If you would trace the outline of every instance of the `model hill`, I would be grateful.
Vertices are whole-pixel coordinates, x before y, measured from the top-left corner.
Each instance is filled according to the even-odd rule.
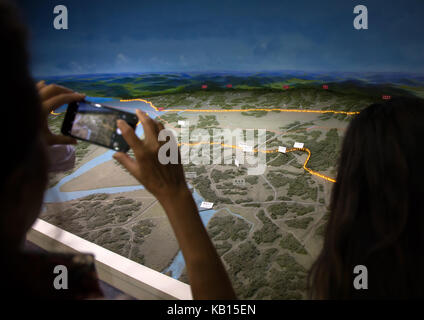
[[[417,74],[397,73],[310,73],[289,71],[289,72],[249,73],[189,73],[105,74],[56,77],[48,78],[48,81],[57,83],[92,96],[114,97],[124,99],[138,98],[180,93],[193,93],[198,91],[219,92],[227,91],[237,92],[254,91],[261,94],[291,90],[292,94],[296,95],[296,91],[308,92],[312,94],[323,94],[323,85],[328,85],[328,93],[358,96],[358,98],[381,99],[382,95],[399,96],[419,96],[424,97],[424,75]],[[206,84],[207,88],[202,89]],[[230,83],[231,87],[227,87]]]

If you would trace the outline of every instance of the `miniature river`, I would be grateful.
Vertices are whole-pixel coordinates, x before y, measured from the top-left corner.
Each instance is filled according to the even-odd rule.
[[[66,192],[61,191],[60,187],[67,182],[79,176],[97,166],[103,163],[113,159],[114,150],[109,150],[99,156],[85,163],[71,174],[61,179],[56,185],[45,192],[44,199],[44,203],[64,202],[84,197],[92,194],[101,193],[106,193],[110,194],[127,192],[144,189],[143,185],[100,188],[80,191]],[[173,278],[178,279],[181,275],[185,266],[185,262],[181,250],[179,251],[171,263],[163,272],[164,273],[171,271]],[[154,118],[163,113],[161,112],[152,112],[151,106],[138,102],[134,107],[134,112],[136,107],[146,112],[148,112],[150,117]],[[217,210],[208,210],[200,211],[201,220],[205,226],[206,226]],[[87,97],[87,100],[95,102],[110,102],[108,105],[119,107],[119,103],[110,98],[105,98]],[[201,202],[205,200],[193,189],[193,197],[199,209]],[[136,133],[139,137],[142,133],[143,129],[141,125],[136,128]],[[65,111],[63,107],[62,107],[57,110],[61,112]],[[126,109],[128,109],[128,104],[126,104]]]

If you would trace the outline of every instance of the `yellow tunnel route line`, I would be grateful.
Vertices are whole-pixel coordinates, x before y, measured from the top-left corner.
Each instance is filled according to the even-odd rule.
[[[160,110],[152,104],[152,102],[142,99],[123,99],[119,102],[132,102],[137,101],[144,102],[148,104],[156,111],[179,112],[209,112],[213,113],[220,112],[238,112],[261,111],[268,111],[266,112],[274,111],[287,112],[310,113],[318,113],[322,114],[329,113],[339,114],[352,115],[358,114],[360,113],[355,111],[347,112],[349,111],[326,110],[318,110],[296,109],[292,109],[270,108],[260,108],[238,109],[230,109],[226,110],[220,109],[166,109]]]
[[[304,163],[303,164],[303,169],[312,175],[314,175],[330,182],[336,182],[336,180],[330,177],[315,171],[307,167],[307,165],[310,159],[311,155],[311,151],[307,148],[288,148],[285,153],[287,153],[295,151],[304,151],[308,153],[308,155]],[[220,145],[223,147],[227,147],[235,149],[244,149],[238,146],[232,145],[216,142],[195,142],[193,143],[179,143],[178,146],[185,145],[191,146],[195,146],[204,144],[215,145]],[[278,149],[270,150],[253,149],[252,152],[257,153],[257,152],[266,153],[275,153],[279,152]]]
[[[212,113],[217,112],[237,112],[260,111],[268,111],[266,112],[274,111],[287,112],[310,113],[316,113],[323,114],[328,113],[339,114],[352,115],[359,114],[359,112],[352,112],[332,110],[309,110],[270,108],[252,108],[248,109],[231,109],[227,110],[217,109],[163,109],[162,111],[185,112],[208,112]],[[303,165],[303,169],[312,175],[319,177],[327,181],[335,183],[337,181],[330,177],[315,171],[307,167],[309,161],[311,156],[311,151],[307,148],[289,148],[291,149],[286,149],[286,153],[297,151],[304,151],[308,153],[307,159],[305,161]],[[185,145],[193,146],[201,144],[220,145],[224,147],[228,147],[240,149],[240,147],[216,142],[199,142],[197,143],[185,143]],[[142,99],[122,99],[121,102],[130,102],[137,101],[144,102],[148,104],[156,111],[160,111],[159,109],[152,104],[152,102]],[[274,153],[279,151],[277,150],[260,150],[254,149],[253,152]],[[181,143],[178,145],[181,146]]]
[[[272,111],[288,112],[307,113],[315,113],[322,114],[331,113],[336,114],[355,115],[360,113],[356,111],[347,112],[349,111],[325,110],[318,110],[296,109],[265,108],[234,109],[222,110],[224,109],[166,109],[160,110],[151,102],[144,99],[121,99],[120,102],[135,102],[133,101],[143,102],[151,106],[155,111],[188,112],[204,112],[208,113],[225,112],[238,112],[261,111],[271,112]],[[332,178],[308,168],[307,165],[310,159],[311,155],[311,151],[307,148],[290,148],[286,149],[286,153],[297,151],[304,151],[308,153],[307,159],[305,161],[303,165],[303,169],[312,175],[314,175],[330,182],[336,182],[336,180]],[[185,145],[193,146],[202,144],[219,145],[225,147],[229,147],[237,149],[242,149],[238,146],[231,145],[215,142],[198,142],[196,143],[182,143]],[[278,149],[274,150],[262,150],[254,149],[253,152],[272,153],[278,152]],[[59,115],[62,113],[55,113],[51,110],[51,115]],[[180,142],[179,146],[183,145],[181,143]],[[139,122],[137,125],[141,123]]]

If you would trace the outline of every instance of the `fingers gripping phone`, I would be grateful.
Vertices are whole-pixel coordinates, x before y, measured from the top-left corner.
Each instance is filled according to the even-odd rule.
[[[122,136],[120,131],[117,127],[117,119],[125,120],[134,130],[138,122],[137,116],[131,113],[125,112],[97,103],[93,103],[85,101],[69,103],[61,130],[62,134],[67,135],[80,140],[87,141],[91,143],[118,151],[127,152],[130,148]]]

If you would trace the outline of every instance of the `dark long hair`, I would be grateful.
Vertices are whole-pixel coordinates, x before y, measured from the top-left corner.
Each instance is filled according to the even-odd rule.
[[[41,107],[37,91],[29,70],[29,55],[27,49],[27,32],[25,27],[21,21],[21,17],[15,5],[11,1],[0,0],[0,40],[2,44],[2,49],[0,55],[0,68],[1,74],[0,79],[0,88],[1,98],[0,102],[1,112],[2,140],[2,149],[8,157],[3,157],[2,162],[7,161],[2,166],[0,183],[4,181],[4,176],[11,173],[26,160],[32,147],[39,136],[41,131]]]
[[[2,46],[0,53],[0,83],[1,133],[2,164],[0,172],[0,239],[3,239],[10,230],[18,227],[11,222],[14,221],[19,222],[17,216],[18,207],[31,201],[33,197],[39,197],[47,178],[46,158],[42,137],[42,115],[40,99],[29,69],[29,55],[27,49],[27,32],[16,6],[10,1],[0,0],[0,42]],[[31,187],[35,188],[26,195],[22,194],[23,187]],[[1,240],[0,248],[7,247],[11,244]],[[22,225],[26,222],[22,221]]]
[[[417,98],[398,98],[387,102],[374,104],[365,109],[351,121],[344,139],[338,166],[337,181],[333,187],[330,208],[330,214],[325,234],[323,248],[309,275],[310,294],[312,298],[327,299],[424,297],[424,161],[423,157],[424,141],[424,101]],[[352,272],[357,265],[364,265],[368,271],[368,289],[356,290],[352,284],[356,275]]]

